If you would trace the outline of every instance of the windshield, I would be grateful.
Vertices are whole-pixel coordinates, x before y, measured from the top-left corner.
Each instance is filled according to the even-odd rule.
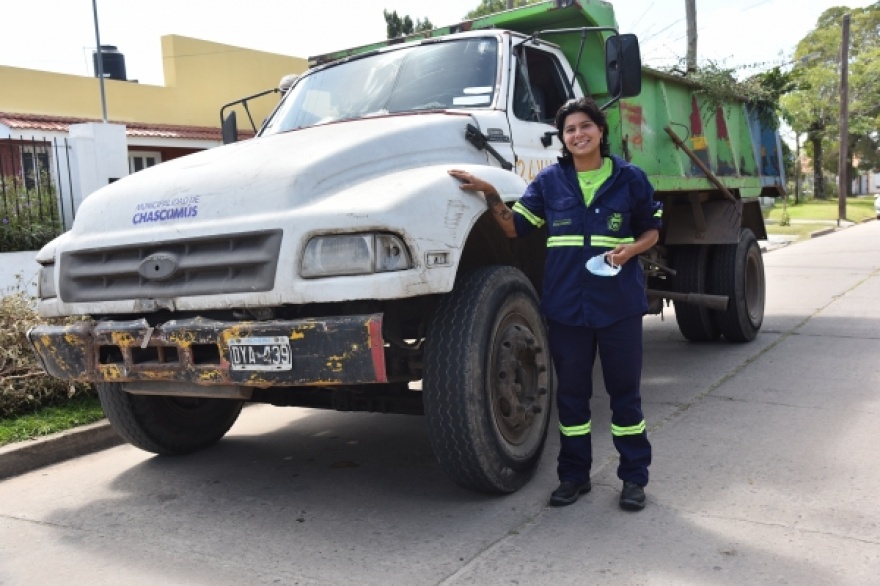
[[[418,45],[378,54],[328,67],[303,77],[290,91],[283,103],[266,127],[263,134],[272,134],[335,121],[394,113],[434,109],[488,107],[494,99],[498,56],[497,41],[493,38],[474,38]]]

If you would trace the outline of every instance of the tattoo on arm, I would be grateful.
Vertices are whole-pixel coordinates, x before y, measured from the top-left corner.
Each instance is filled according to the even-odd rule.
[[[485,196],[488,206],[498,215],[504,220],[512,219],[512,213],[505,203],[503,202],[498,194],[493,193],[491,194],[486,194]]]
[[[495,209],[499,205],[503,205],[503,202],[500,197],[497,193],[486,193],[485,198],[490,208]]]

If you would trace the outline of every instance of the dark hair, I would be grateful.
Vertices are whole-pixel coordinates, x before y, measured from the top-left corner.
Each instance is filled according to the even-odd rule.
[[[571,154],[566,147],[563,138],[563,131],[566,119],[569,115],[580,112],[588,116],[602,131],[602,138],[600,142],[600,152],[601,156],[606,157],[610,156],[609,135],[609,128],[605,114],[598,106],[592,98],[586,97],[569,100],[562,105],[556,114],[555,119],[555,123],[558,133],[558,137],[563,146],[561,150],[563,160],[571,160]]]

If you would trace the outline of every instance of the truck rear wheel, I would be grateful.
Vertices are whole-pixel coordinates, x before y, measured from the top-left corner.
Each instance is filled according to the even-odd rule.
[[[765,299],[765,275],[762,254],[754,233],[748,229],[742,229],[738,244],[716,245],[710,278],[710,293],[730,296],[726,312],[715,312],[716,320],[724,337],[730,342],[747,342],[755,338],[763,322]]]
[[[241,411],[243,404],[241,400],[139,395],[126,393],[118,383],[102,383],[97,385],[97,392],[105,414],[117,433],[131,444],[143,450],[162,455],[182,455],[208,447],[219,441],[233,425]]]
[[[675,247],[672,256],[673,266],[677,272],[673,279],[676,292],[705,294],[707,290],[709,270],[709,259],[710,247],[705,245],[684,245]],[[721,334],[712,311],[707,308],[688,303],[674,301],[676,320],[680,331],[686,339],[696,342],[704,342],[717,340]]]
[[[518,490],[530,479],[540,459],[547,433],[552,403],[553,373],[545,326],[538,307],[537,295],[525,276],[513,267],[495,266],[478,269],[460,277],[453,291],[443,297],[431,318],[425,345],[423,389],[425,411],[430,440],[442,468],[458,485],[483,492],[508,493]]]

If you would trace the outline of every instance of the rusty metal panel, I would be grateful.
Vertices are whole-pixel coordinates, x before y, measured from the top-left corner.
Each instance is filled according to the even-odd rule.
[[[49,326],[43,325],[32,328],[27,335],[45,371],[51,376],[67,380],[88,381],[84,376],[85,372],[93,367],[91,360],[90,345],[91,331],[90,324],[86,322],[79,322],[69,326]]]
[[[742,202],[734,203],[724,200],[693,201],[686,198],[668,198],[664,203],[664,223],[666,227],[665,245],[695,244],[725,244],[738,242],[742,220]]]
[[[201,385],[236,385],[257,387],[314,385],[323,386],[387,382],[382,334],[382,314],[372,314],[286,321],[248,322],[226,322],[200,318],[173,320],[152,328],[145,320],[90,322],[80,322],[71,326],[38,326],[27,334],[47,373],[61,379],[100,382],[158,381],[191,383]],[[240,365],[234,369],[230,355],[230,348],[243,340],[280,340],[289,351],[286,364],[279,366]]]

